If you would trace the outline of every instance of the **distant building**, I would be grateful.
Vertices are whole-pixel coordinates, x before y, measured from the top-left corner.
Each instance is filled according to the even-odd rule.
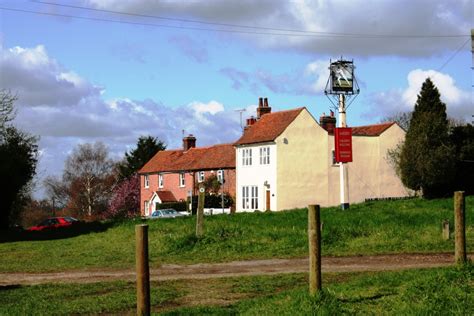
[[[337,122],[334,116],[322,116],[319,124],[305,108],[300,108],[272,113],[267,101],[260,100],[256,118],[247,120],[247,125],[242,136],[236,143],[236,211],[272,210],[276,211],[306,206],[310,204],[319,204],[323,206],[339,205],[339,166],[333,161],[334,141],[333,132]],[[349,177],[349,203],[360,202],[367,198],[400,197],[408,195],[408,191],[404,187],[387,160],[387,150],[395,147],[404,137],[406,132],[395,123],[353,127],[353,163],[348,163]]]
[[[249,118],[242,136],[233,144],[226,144],[200,148],[195,147],[196,138],[190,135],[183,139],[183,149],[160,151],[139,171],[141,179],[141,210],[143,215],[148,215],[155,209],[157,203],[180,201],[184,200],[191,194],[197,194],[198,184],[212,173],[226,180],[222,190],[231,194],[235,199],[235,208],[237,212],[243,211],[268,210],[277,211],[305,207],[310,204],[318,204],[322,206],[335,206],[340,204],[339,193],[339,165],[334,162],[334,130],[336,126],[336,119],[333,113],[321,116],[319,124],[305,107],[285,111],[273,112],[266,99],[260,98],[256,118]],[[409,195],[409,191],[404,187],[387,158],[388,150],[396,147],[405,138],[405,131],[395,122],[373,125],[352,127],[353,135],[352,140],[353,162],[348,163],[349,183],[349,203],[361,202],[369,198],[403,197]]]
[[[165,203],[170,202],[185,201],[188,196],[197,194],[198,186],[206,178],[211,174],[215,174],[219,180],[223,180],[224,184],[221,187],[221,192],[228,192],[231,196],[235,197],[235,150],[232,144],[228,144],[216,145],[208,147],[196,147],[196,138],[192,135],[183,138],[183,149],[160,151],[139,170],[140,180],[141,214],[146,216],[152,213],[156,208],[156,203]]]

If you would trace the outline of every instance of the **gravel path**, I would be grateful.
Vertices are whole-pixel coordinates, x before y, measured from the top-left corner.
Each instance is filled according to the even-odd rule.
[[[259,275],[270,275],[274,274],[307,272],[309,264],[307,258],[299,259],[280,259],[237,261],[227,263],[182,265],[165,264],[159,268],[150,270],[150,280],[203,279],[229,277]],[[343,272],[376,271],[439,267],[452,265],[454,261],[454,255],[446,253],[436,254],[407,254],[342,257],[322,257],[322,272]],[[0,286],[52,283],[86,283],[117,280],[135,280],[135,270],[89,270],[87,271],[69,271],[50,273],[0,273]],[[469,258],[474,259],[472,253]]]

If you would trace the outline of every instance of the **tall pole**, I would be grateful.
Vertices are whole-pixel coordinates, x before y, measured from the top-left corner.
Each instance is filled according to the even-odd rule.
[[[308,230],[309,252],[309,289],[310,295],[314,296],[319,290],[320,292],[322,287],[321,268],[321,232],[320,209],[320,205],[308,205]]]
[[[148,245],[148,225],[144,224],[135,226],[136,238],[136,275],[137,297],[137,315],[150,315],[150,285],[149,268]]]
[[[341,208],[344,210],[349,209],[349,190],[348,175],[347,164],[342,162],[339,163],[340,175],[340,198]],[[339,122],[338,127],[347,127],[346,120],[345,98],[345,94],[339,94],[339,106],[338,110],[339,114]]]

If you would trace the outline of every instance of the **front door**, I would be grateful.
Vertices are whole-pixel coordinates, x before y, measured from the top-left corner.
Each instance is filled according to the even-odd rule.
[[[266,210],[270,210],[270,190],[267,190],[266,193]]]

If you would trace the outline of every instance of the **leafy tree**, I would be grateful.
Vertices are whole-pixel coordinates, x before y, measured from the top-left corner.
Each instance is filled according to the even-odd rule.
[[[126,152],[124,161],[119,165],[119,170],[120,178],[123,179],[128,178],[138,171],[141,168],[159,151],[166,149],[166,145],[161,141],[154,137],[150,136],[140,136],[137,143],[137,147],[129,152]]]
[[[469,124],[453,127],[450,136],[451,143],[455,146],[456,160],[455,180],[452,189],[453,191],[460,190],[466,191],[466,194],[474,194],[474,125]]]
[[[136,173],[129,178],[123,180],[119,183],[118,183],[114,190],[107,210],[104,214],[104,218],[130,218],[139,215],[140,207],[140,180],[139,175]]]
[[[8,123],[14,119],[14,102],[16,98],[6,91],[2,90],[0,94],[0,184],[2,191],[0,202],[0,229],[6,229],[13,224],[14,219],[18,218],[17,214],[27,193],[28,184],[32,179],[35,174],[36,169],[38,148],[37,143],[37,138],[23,132]]]
[[[442,196],[448,193],[453,176],[454,164],[454,148],[450,145],[448,131],[449,131],[446,110],[446,105],[441,101],[439,91],[428,77],[423,84],[414,109],[405,141],[401,148],[399,164],[401,179],[405,186],[414,190],[421,190],[424,196],[429,198]]]
[[[202,183],[204,187],[206,192],[212,194],[218,194],[220,190],[221,186],[221,184],[215,174],[212,174],[207,177],[206,178]]]

